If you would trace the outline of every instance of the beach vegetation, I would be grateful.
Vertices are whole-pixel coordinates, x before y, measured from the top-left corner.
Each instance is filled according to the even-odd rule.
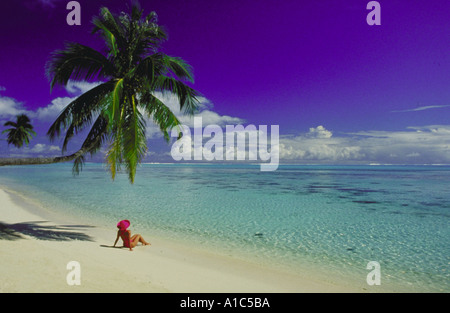
[[[65,86],[71,81],[101,82],[100,84],[79,96],[65,107],[50,127],[47,134],[51,141],[63,137],[62,154],[67,152],[69,143],[73,137],[82,133],[86,136],[79,150],[70,155],[50,158],[6,159],[0,160],[0,165],[15,164],[41,164],[74,161],[73,171],[76,175],[81,171],[87,155],[93,156],[103,148],[106,152],[106,160],[113,179],[118,171],[124,167],[131,183],[135,180],[136,170],[148,151],[146,133],[146,120],[154,122],[163,134],[166,141],[170,141],[169,133],[180,125],[180,121],[168,105],[154,94],[175,95],[182,114],[193,115],[199,108],[199,93],[190,86],[194,81],[193,69],[184,59],[163,53],[161,47],[168,37],[166,30],[158,24],[157,14],[152,11],[147,16],[136,1],[131,7],[131,13],[112,14],[107,7],[101,8],[100,14],[92,19],[92,36],[97,35],[104,41],[104,49],[100,51],[79,43],[66,43],[64,49],[53,51],[46,65],[46,71],[52,89],[56,86]],[[178,132],[182,137],[181,127]]]
[[[6,127],[11,127],[2,131],[2,134],[7,134],[7,140],[9,146],[11,144],[18,148],[22,148],[24,144],[28,146],[32,137],[36,135],[36,133],[33,129],[30,119],[26,114],[20,114],[16,116],[16,121],[8,121],[3,125]]]

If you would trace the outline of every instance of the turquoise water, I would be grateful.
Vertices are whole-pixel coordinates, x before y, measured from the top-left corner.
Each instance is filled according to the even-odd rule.
[[[263,264],[274,264],[293,271],[301,271],[310,268],[332,281],[336,279],[370,289],[366,282],[368,261],[380,262],[382,287],[416,291],[450,291],[449,269],[450,259],[450,226],[450,167],[442,166],[316,166],[282,165],[274,172],[260,172],[259,165],[175,164],[144,164],[138,169],[135,185],[130,185],[125,174],[120,174],[113,183],[103,164],[87,164],[80,176],[72,177],[71,164],[9,167],[0,168],[0,183],[40,202],[46,207],[78,216],[98,225],[114,227],[119,219],[131,219],[133,231],[182,241],[221,253]]]

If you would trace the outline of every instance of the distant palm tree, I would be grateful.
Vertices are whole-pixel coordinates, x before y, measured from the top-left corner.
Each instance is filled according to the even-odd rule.
[[[11,128],[4,130],[1,134],[7,133],[7,139],[8,145],[11,144],[17,147],[17,148],[21,148],[25,143],[28,147],[30,141],[36,134],[31,124],[28,116],[24,114],[16,115],[16,122],[11,121],[7,121],[4,125],[6,127],[11,126]]]
[[[51,126],[47,133],[52,141],[60,136],[61,130],[66,131],[62,148],[64,154],[71,137],[91,127],[80,150],[69,156],[41,160],[33,159],[38,163],[50,163],[74,160],[73,172],[78,173],[84,162],[86,154],[94,155],[103,145],[107,144],[107,159],[113,180],[121,165],[125,165],[130,182],[134,182],[137,165],[141,162],[147,151],[147,143],[145,131],[145,116],[153,120],[160,128],[166,141],[170,140],[169,131],[181,124],[168,106],[155,96],[155,92],[171,93],[177,96],[181,112],[192,116],[198,108],[198,92],[186,84],[193,81],[192,68],[181,58],[168,56],[160,51],[161,43],[167,39],[167,34],[157,23],[157,15],[153,12],[144,17],[139,4],[134,3],[129,14],[114,15],[106,8],[101,8],[99,16],[93,19],[94,28],[91,33],[101,35],[106,45],[106,55],[87,46],[77,43],[67,43],[64,50],[55,51],[47,64],[47,74],[51,82],[51,89],[56,85],[67,85],[70,79],[88,81],[93,79],[102,80],[101,84],[83,94],[67,105]],[[32,164],[26,161],[18,164]],[[177,131],[181,137],[181,128]]]

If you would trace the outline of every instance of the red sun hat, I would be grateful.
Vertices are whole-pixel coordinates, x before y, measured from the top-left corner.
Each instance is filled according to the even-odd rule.
[[[121,230],[126,230],[130,225],[130,221],[128,220],[124,220],[120,221],[117,225],[117,227]]]

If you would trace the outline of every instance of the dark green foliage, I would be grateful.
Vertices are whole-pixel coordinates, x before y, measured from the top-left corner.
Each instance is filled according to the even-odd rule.
[[[31,124],[28,116],[24,114],[16,115],[16,122],[9,121],[4,124],[5,127],[11,126],[11,128],[4,130],[1,134],[7,133],[7,140],[9,146],[11,144],[19,148],[23,147],[24,144],[28,146],[31,139],[33,135],[36,135]]]
[[[166,55],[160,52],[161,45],[167,38],[167,34],[157,23],[157,15],[153,12],[144,17],[143,11],[138,4],[133,4],[130,14],[113,15],[107,8],[102,8],[99,15],[93,19],[93,34],[98,34],[105,41],[106,55],[91,48],[77,43],[67,43],[64,50],[55,51],[46,66],[52,89],[55,85],[65,85],[71,80],[99,80],[104,82],[79,97],[65,107],[48,131],[48,135],[52,141],[64,131],[65,135],[62,150],[66,151],[71,138],[86,129],[90,130],[74,163],[74,171],[78,172],[82,167],[86,153],[95,154],[106,143],[108,151],[107,158],[113,179],[117,171],[124,164],[130,180],[134,182],[136,168],[147,152],[147,143],[145,131],[145,117],[149,118],[158,125],[166,140],[170,140],[169,131],[180,124],[178,119],[167,105],[155,97],[155,92],[172,93],[178,98],[181,112],[193,115],[198,108],[198,92],[186,84],[193,82],[192,69],[183,59]]]

